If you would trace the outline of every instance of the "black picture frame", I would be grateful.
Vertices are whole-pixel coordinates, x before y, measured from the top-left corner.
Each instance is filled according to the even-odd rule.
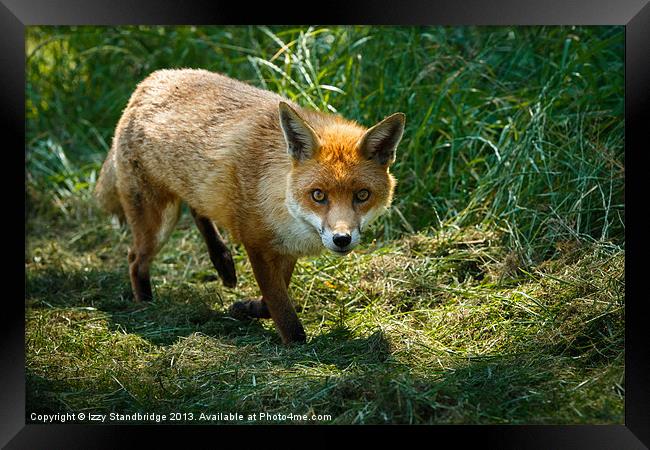
[[[427,433],[439,443],[441,439],[453,439],[455,445],[473,441],[490,448],[647,448],[650,444],[650,377],[648,370],[650,351],[644,331],[644,297],[639,295],[646,246],[642,224],[643,166],[641,158],[648,150],[645,144],[650,117],[650,8],[647,0],[556,0],[541,2],[461,0],[351,1],[323,2],[310,8],[306,3],[269,2],[257,4],[218,1],[128,0],[0,0],[0,116],[5,127],[3,154],[11,158],[0,180],[7,199],[17,199],[8,211],[22,208],[26,218],[25,196],[19,198],[19,186],[25,183],[25,172],[18,170],[21,147],[25,149],[25,27],[32,25],[93,25],[286,24],[453,25],[624,25],[626,38],[625,83],[625,132],[627,172],[625,194],[628,202],[636,205],[634,209],[626,208],[626,286],[625,425],[575,426],[453,426],[409,427],[407,433]],[[157,426],[25,425],[25,340],[24,307],[16,298],[26,289],[17,282],[25,277],[19,240],[11,237],[19,233],[20,223],[8,213],[5,219],[5,251],[10,251],[4,274],[16,287],[4,300],[6,323],[2,330],[0,385],[0,445],[10,448],[114,448],[144,440],[174,438],[186,444],[196,441],[186,433],[213,433],[213,427],[175,426]],[[314,429],[305,427],[264,427],[265,440],[287,442],[276,433],[291,434],[294,441],[309,444]],[[355,427],[354,431],[376,436],[397,429],[393,427]],[[217,432],[233,431],[248,434],[250,428],[222,427]]]

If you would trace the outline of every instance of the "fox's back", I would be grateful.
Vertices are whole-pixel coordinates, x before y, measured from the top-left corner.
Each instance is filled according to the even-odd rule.
[[[264,167],[290,165],[277,118],[277,105],[283,98],[273,92],[262,90],[219,74],[203,70],[158,70],[141,82],[131,98],[116,131],[117,151],[121,152],[121,161],[136,161],[146,176],[207,215],[226,215],[232,202],[242,203],[242,181],[256,175],[245,172],[258,168],[262,158]]]
[[[155,72],[138,85],[130,100],[118,129],[118,134],[137,141],[133,148],[147,153],[146,158],[171,158],[174,162],[196,153],[196,157],[211,158],[230,145],[234,140],[241,139],[247,126],[276,114],[277,104],[283,98],[273,92],[262,90],[219,74],[203,70],[184,69],[180,70],[162,70]]]
[[[164,115],[171,112],[176,119],[198,119],[197,125],[201,125],[202,119],[207,120],[221,119],[226,120],[236,120],[240,114],[252,113],[282,99],[279,95],[230,78],[220,74],[200,69],[165,69],[154,72],[139,84],[129,103],[129,107],[136,106],[141,109],[157,115],[159,120],[164,121],[168,118]]]

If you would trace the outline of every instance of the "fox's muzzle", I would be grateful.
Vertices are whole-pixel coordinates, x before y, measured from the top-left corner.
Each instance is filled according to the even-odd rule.
[[[360,241],[360,234],[357,228],[350,230],[347,227],[343,228],[337,226],[334,230],[324,227],[321,233],[321,239],[324,246],[338,255],[344,255],[350,252]]]

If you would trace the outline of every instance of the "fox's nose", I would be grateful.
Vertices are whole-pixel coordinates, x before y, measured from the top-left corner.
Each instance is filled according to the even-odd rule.
[[[350,234],[342,234],[336,233],[338,234],[334,234],[333,239],[334,244],[341,248],[344,248],[349,245],[352,239]]]

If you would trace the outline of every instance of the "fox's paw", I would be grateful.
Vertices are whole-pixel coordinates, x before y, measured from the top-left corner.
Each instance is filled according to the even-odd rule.
[[[233,303],[229,309],[229,315],[235,319],[244,321],[256,318],[271,318],[270,313],[265,303],[260,300],[244,300]]]
[[[306,334],[302,325],[299,321],[292,325],[288,326],[282,331],[280,333],[282,340],[285,345],[297,345],[306,343]]]

